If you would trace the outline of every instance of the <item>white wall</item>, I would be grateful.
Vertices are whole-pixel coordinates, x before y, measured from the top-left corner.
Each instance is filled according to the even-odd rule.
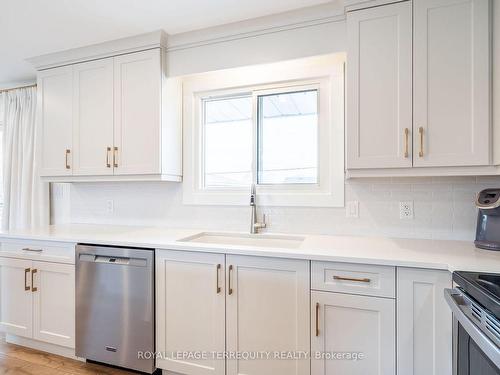
[[[343,1],[334,0],[329,3],[322,5],[254,19],[171,36],[168,41],[167,70],[169,76],[174,76],[190,74],[241,66],[259,64],[337,52],[342,52],[346,50],[346,28]]]
[[[461,178],[414,178],[350,180],[346,182],[346,201],[358,200],[360,204],[360,217],[356,219],[346,218],[344,209],[334,208],[262,208],[268,214],[270,223],[269,230],[276,232],[359,235],[473,240],[474,236],[476,213],[474,202],[475,194],[483,188],[500,186],[500,177],[465,177]],[[268,17],[253,23],[249,21],[228,26],[234,37],[224,37],[224,27],[180,35],[172,37],[172,49],[168,52],[169,72],[171,76],[281,60],[341,51],[345,50],[345,23],[336,14],[338,8],[318,8],[316,13],[309,9],[307,27],[296,24],[285,25],[284,19],[295,19],[300,16],[296,13],[283,17]],[[55,185],[52,190],[52,219],[54,223],[68,222],[79,223],[100,223],[200,228],[223,230],[248,230],[250,215],[249,207],[182,206],[182,184],[170,183],[137,183],[82,183],[70,185]],[[399,203],[403,200],[414,200],[416,217],[412,220],[399,220]],[[212,35],[214,40],[201,43],[193,43],[201,35]],[[107,213],[106,200],[114,200],[114,213]],[[495,7],[495,25],[500,24],[500,10]],[[277,28],[264,25],[279,21],[281,26]],[[499,73],[494,70],[496,87],[500,81]],[[237,36],[234,31],[240,29],[242,33]],[[497,59],[500,48],[495,48]],[[259,28],[267,31],[255,32]],[[494,41],[499,45],[500,37]]]
[[[280,61],[336,52],[341,52],[345,51],[346,32],[345,21],[334,21],[309,27],[305,27],[288,30],[284,32],[274,32],[256,37],[247,37],[240,39],[205,45],[194,48],[173,50],[167,53],[167,71],[170,76],[175,76],[216,70],[248,65],[252,65]]]

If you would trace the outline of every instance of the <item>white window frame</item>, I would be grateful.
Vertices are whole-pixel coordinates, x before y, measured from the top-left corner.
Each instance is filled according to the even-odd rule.
[[[258,205],[267,206],[344,207],[344,76],[345,54],[332,54],[303,59],[194,75],[185,79],[183,85],[184,170],[183,187],[183,203],[205,205],[249,205],[249,187],[229,187],[205,188],[203,181],[203,99],[218,98],[241,94],[252,94],[253,106],[253,135],[252,146],[256,151],[257,133],[257,101],[259,95],[297,91],[314,88],[318,88],[318,184],[257,184]],[[253,181],[256,182],[257,172],[255,150],[252,162]]]

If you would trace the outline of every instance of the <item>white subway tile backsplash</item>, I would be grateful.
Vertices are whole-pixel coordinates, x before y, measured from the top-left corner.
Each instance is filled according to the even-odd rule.
[[[274,232],[423,238],[473,240],[477,213],[474,203],[475,194],[483,188],[500,186],[500,177],[419,177],[415,178],[399,177],[393,178],[356,179],[346,181],[346,200],[359,200],[359,218],[346,218],[345,208],[269,207],[260,207],[259,214],[269,214],[269,231]],[[52,217],[54,223],[68,222],[83,223],[166,226],[176,228],[204,228],[215,230],[248,231],[250,212],[248,207],[182,205],[182,184],[154,182],[135,182],[131,183],[78,183],[65,186],[63,194],[60,189],[53,190]],[[399,201],[414,201],[414,219],[399,220]],[[110,198],[114,203],[114,212],[110,214],[106,212],[106,202]]]
[[[438,177],[432,177],[432,181],[433,183],[442,184],[450,184],[454,185],[456,184],[471,183],[475,183],[476,181],[476,177],[474,176],[440,176]]]

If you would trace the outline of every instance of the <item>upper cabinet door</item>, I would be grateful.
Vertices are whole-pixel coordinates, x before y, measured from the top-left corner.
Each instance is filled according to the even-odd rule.
[[[489,0],[414,0],[414,166],[453,166],[486,165],[490,164],[490,29]]]
[[[348,43],[347,86],[347,169],[406,167],[412,167],[412,147],[411,142],[412,120],[412,89],[411,84],[412,70],[412,27],[410,2],[403,2],[389,5],[351,12],[347,14]]]
[[[41,176],[59,176],[72,175],[72,97],[73,93],[72,86],[72,78],[73,66],[67,66],[38,72],[38,115],[39,127],[41,134]]]
[[[73,163],[73,175],[112,175],[113,117],[113,57],[74,65],[73,72],[73,109],[73,146],[74,150]]]
[[[114,153],[114,175],[157,174],[161,173],[160,152],[161,136],[160,132],[161,124],[161,86],[162,78],[160,48],[114,57],[115,106]]]
[[[279,259],[271,258],[227,255],[226,260],[227,283],[226,312],[227,352],[278,352],[299,353],[310,352],[310,333],[309,326],[310,318],[308,305],[310,297],[309,276],[309,262],[301,260]],[[268,359],[244,360],[235,358],[227,360],[227,375],[308,375],[310,371],[310,361],[306,358],[297,360],[273,358]]]

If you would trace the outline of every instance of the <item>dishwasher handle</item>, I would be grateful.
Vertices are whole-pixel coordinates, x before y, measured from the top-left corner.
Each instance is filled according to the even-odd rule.
[[[126,257],[116,257],[110,256],[96,255],[94,261],[96,263],[111,263],[115,264],[128,265],[130,262],[130,258]]]
[[[83,253],[79,255],[79,262],[83,262],[103,264],[107,264],[127,266],[147,267],[149,261],[145,258],[138,258],[124,257],[108,255],[101,255],[87,254]]]

